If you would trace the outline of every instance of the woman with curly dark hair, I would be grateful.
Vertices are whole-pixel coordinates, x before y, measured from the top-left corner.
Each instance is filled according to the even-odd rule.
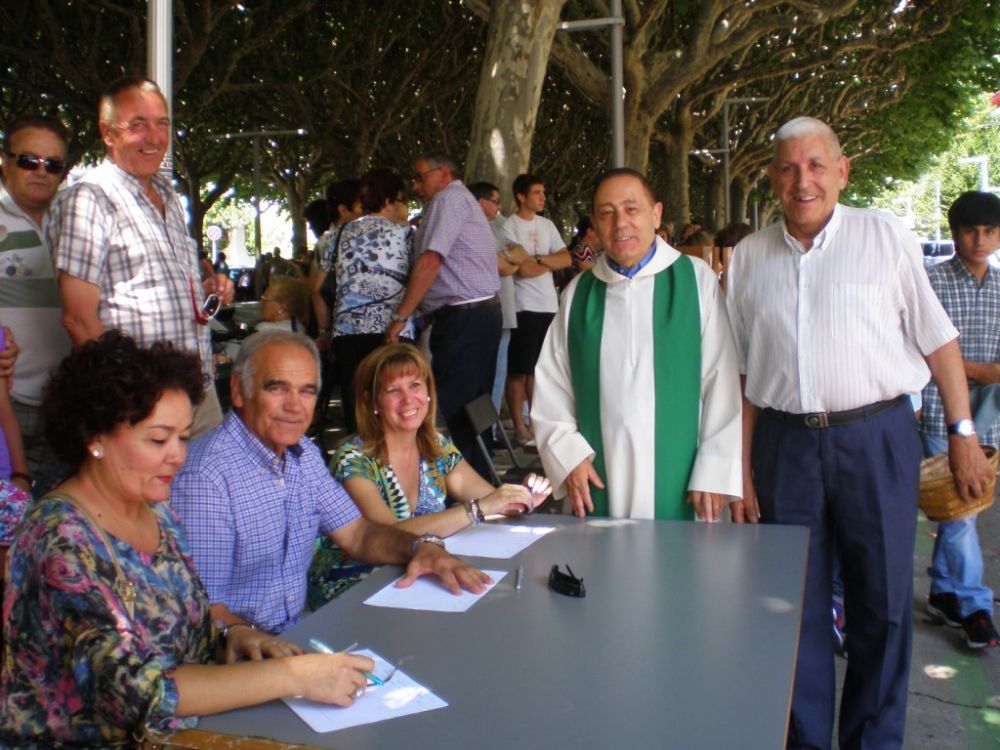
[[[219,631],[211,620],[207,595],[195,571],[180,522],[167,503],[171,482],[185,459],[194,406],[204,394],[199,358],[163,343],[145,349],[123,334],[111,331],[69,355],[53,373],[42,408],[51,445],[77,472],[33,507],[24,518],[11,549],[8,592],[4,610],[3,670],[0,679],[0,743],[5,746],[130,747],[146,733],[172,732],[193,725],[195,717],[295,694],[347,706],[364,688],[372,660],[352,655],[303,655],[298,647],[247,627]],[[222,657],[231,662],[242,656],[256,660],[206,667]]]

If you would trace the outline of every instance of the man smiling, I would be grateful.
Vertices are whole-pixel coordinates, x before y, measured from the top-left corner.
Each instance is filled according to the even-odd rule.
[[[541,458],[558,497],[568,495],[575,514],[582,517],[588,512],[617,517],[717,520],[726,495],[740,496],[740,399],[736,356],[718,281],[708,265],[680,254],[655,235],[663,210],[643,176],[631,169],[616,169],[606,173],[595,187],[591,217],[605,251],[592,270],[579,275],[568,286],[556,317],[550,327],[535,372],[535,399],[531,414]]]
[[[232,410],[221,425],[194,442],[172,489],[171,504],[183,520],[197,568],[209,594],[213,617],[226,626],[244,624],[279,633],[305,614],[307,575],[317,536],[326,534],[353,559],[376,564],[408,563],[407,581],[432,572],[455,594],[463,587],[479,593],[489,579],[484,574],[445,552],[439,536],[414,534],[365,520],[343,488],[332,478],[316,446],[303,435],[311,422],[319,388],[319,354],[314,342],[299,333],[271,330],[255,334],[243,342],[231,375]]]
[[[831,566],[836,551],[841,559],[850,634],[850,652],[838,725],[840,749],[899,748],[903,743],[912,628],[913,558],[921,450],[909,394],[921,389],[932,372],[938,385],[950,434],[948,447],[957,486],[965,499],[979,494],[990,471],[971,428],[967,390],[955,330],[930,287],[916,240],[892,215],[837,204],[851,167],[832,128],[815,118],[799,117],[778,128],[769,176],[785,218],[744,239],[736,248],[729,271],[727,304],[745,378],[743,518],[763,522],[808,526],[811,533],[801,629],[787,748],[831,748],[835,695],[834,645],[831,633]]]
[[[194,435],[221,422],[221,411],[211,379],[212,369],[207,318],[201,316],[202,296],[196,246],[187,231],[184,210],[169,180],[158,173],[171,138],[171,124],[165,98],[155,83],[143,78],[125,78],[114,83],[100,96],[99,127],[108,158],[55,201],[49,231],[58,270],[63,309],[63,323],[75,346],[99,336],[106,329],[121,329],[146,346],[164,340],[200,354],[207,379],[206,400],[196,409]]]

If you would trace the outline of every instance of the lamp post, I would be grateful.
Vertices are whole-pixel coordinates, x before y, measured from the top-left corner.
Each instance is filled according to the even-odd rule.
[[[624,20],[621,0],[611,0],[611,17],[562,22],[557,26],[557,30],[571,32],[610,28],[611,77],[610,84],[610,97],[612,129],[611,160],[612,168],[625,167],[624,129],[623,41]]]
[[[253,141],[253,183],[255,218],[255,250],[259,257],[262,250],[261,241],[260,178],[261,139],[290,135],[300,137],[307,135],[309,131],[301,129],[260,131],[247,131],[218,135],[208,137],[213,141],[223,141],[250,137]]]
[[[769,97],[737,97],[726,99],[723,104],[723,131],[721,148],[723,155],[724,224],[729,225],[731,218],[730,157],[730,147],[729,143],[730,129],[730,105],[760,103],[769,101]]]

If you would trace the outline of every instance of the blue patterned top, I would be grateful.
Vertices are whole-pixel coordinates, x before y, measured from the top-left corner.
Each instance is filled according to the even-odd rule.
[[[184,465],[174,481],[170,501],[182,519],[199,573],[213,603],[222,603],[239,616],[270,632],[279,633],[300,619],[306,606],[306,577],[317,536],[330,533],[360,517],[358,509],[341,486],[331,476],[317,447],[304,435],[297,445],[287,448],[282,459],[263,444],[234,411],[228,414],[222,424],[193,441]]]
[[[336,259],[337,300],[333,318],[333,336],[380,334],[387,329],[402,298],[413,263],[412,232],[409,228],[393,223],[381,216],[369,214],[346,225],[342,234]],[[412,323],[409,319],[401,335],[407,338],[414,338]]]
[[[195,571],[179,521],[165,502],[150,506],[160,526],[160,545],[150,556],[109,535],[125,577],[136,585],[135,616],[131,618],[113,587],[115,572],[108,551],[95,528],[66,500],[50,496],[39,501],[25,516],[12,547],[4,607],[4,645],[2,679],[0,683],[0,741],[14,745],[36,743],[40,747],[88,747],[133,746],[133,735],[145,729],[169,733],[195,725],[196,719],[175,717],[178,695],[171,672],[182,664],[211,662],[220,639],[212,624],[207,596]]]
[[[411,512],[408,500],[392,467],[375,458],[366,456],[361,449],[361,438],[355,435],[343,444],[331,459],[330,469],[340,483],[352,478],[361,477],[369,480],[377,487],[383,500],[399,522],[417,516],[443,511],[447,494],[445,478],[463,458],[450,439],[442,435],[437,436],[445,455],[431,461],[421,458],[419,468],[419,494],[416,508]],[[316,609],[372,572],[375,567],[352,560],[327,537],[317,540],[316,551],[309,572],[308,601],[311,609]]]

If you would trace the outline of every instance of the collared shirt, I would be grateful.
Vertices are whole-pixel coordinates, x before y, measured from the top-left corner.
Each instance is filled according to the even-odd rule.
[[[610,255],[607,256],[607,261],[609,268],[628,279],[632,279],[642,268],[648,264],[655,254],[657,244],[655,238],[648,252],[640,261],[631,267],[626,268],[620,265],[612,259]]]
[[[361,517],[353,501],[330,474],[316,446],[304,437],[280,457],[264,445],[245,425],[236,412],[232,410],[221,425],[195,440],[172,488],[170,502],[182,519],[195,563],[212,603],[224,603],[233,613],[266,630],[279,633],[297,621],[304,613],[306,598],[306,577],[317,536],[329,534]]]
[[[46,216],[41,227],[23,212],[2,184],[0,184],[0,323],[12,330],[20,348],[11,391],[12,398],[19,403],[36,407],[41,404],[43,390],[48,381],[50,371],[70,352],[71,342],[61,322],[62,313],[61,300],[51,254],[45,236]]]
[[[460,180],[454,180],[435,195],[425,208],[424,217],[415,235],[414,246],[418,255],[432,249],[441,256],[442,262],[434,281],[420,305],[420,312],[427,314],[444,306],[488,298],[496,294],[500,287],[496,258],[496,244],[493,233],[478,202]]]
[[[107,159],[59,197],[53,204],[49,232],[57,269],[99,287],[98,315],[104,329],[122,329],[147,346],[162,340],[200,354],[207,374],[212,370],[208,327],[195,322],[196,302],[200,308],[202,297],[196,244],[189,236],[182,207],[168,180],[157,174],[151,180],[165,207],[165,218],[146,195],[140,180]]]
[[[931,287],[922,265],[922,253],[914,237],[891,214],[837,205],[829,222],[808,251],[786,231],[783,221],[769,226],[738,243],[728,274],[728,309],[746,383],[746,397],[755,405],[795,413],[847,410],[921,390],[930,376],[924,357],[958,336]]]
[[[930,283],[951,320],[960,332],[959,346],[963,360],[980,363],[994,363],[1000,361],[1000,271],[989,266],[981,284],[956,255],[950,260],[927,269]],[[947,437],[947,431],[940,394],[933,380],[922,391],[923,407],[920,431],[940,437]],[[980,437],[981,442],[997,447],[1000,436],[1000,420],[990,430]]]

